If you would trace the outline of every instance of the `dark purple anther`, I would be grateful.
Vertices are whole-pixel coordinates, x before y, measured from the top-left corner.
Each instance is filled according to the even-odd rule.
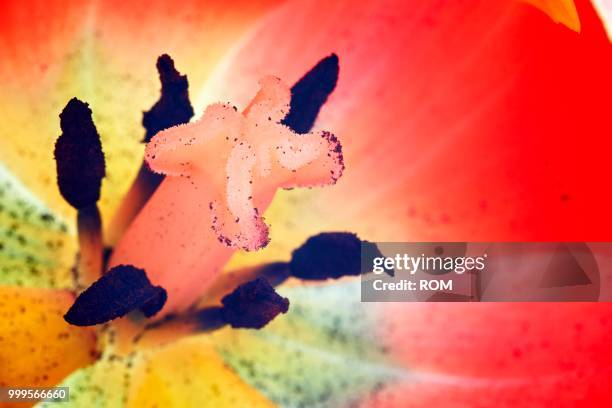
[[[92,112],[87,104],[73,97],[60,114],[60,126],[63,132],[56,141],[54,153],[57,171],[57,180],[60,192],[66,201],[76,209],[80,209],[96,204],[99,198],[102,179],[105,175],[105,161],[99,136],[92,118]]]
[[[232,293],[225,296],[222,300],[223,307],[221,313],[224,320],[234,328],[248,328],[259,329],[263,327],[267,324],[279,314],[287,312],[289,307],[289,300],[277,294],[273,287],[269,284],[267,280],[262,278],[258,278],[238,286]]]

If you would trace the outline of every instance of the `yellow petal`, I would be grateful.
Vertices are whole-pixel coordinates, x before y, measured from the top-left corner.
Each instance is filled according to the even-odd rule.
[[[536,7],[549,16],[555,22],[560,23],[577,32],[580,32],[581,26],[577,10],[573,0],[523,0]]]
[[[52,213],[40,198],[26,188],[17,175],[11,172],[0,162],[0,236],[0,285],[5,285],[61,289],[72,288],[73,281],[70,270],[75,262],[75,246],[74,233],[68,227],[66,220]]]
[[[0,286],[0,386],[25,386],[34,387],[53,386],[74,370],[91,363],[96,355],[96,337],[93,330],[71,326],[63,320],[63,315],[74,299],[70,292],[41,289],[31,289]]]
[[[93,364],[74,372],[58,385],[58,387],[69,387],[69,407],[125,407],[125,402],[126,392],[129,387],[129,374],[130,370],[125,357],[119,357],[110,355],[102,358]],[[35,408],[55,408],[59,406],[57,403],[41,403]]]
[[[275,406],[259,393],[241,380],[223,361],[217,353],[208,339],[203,336],[198,336],[181,340],[159,350],[140,357],[133,370],[128,407],[177,407],[184,408],[195,407],[199,408],[206,407],[220,408],[225,407],[270,407]]]

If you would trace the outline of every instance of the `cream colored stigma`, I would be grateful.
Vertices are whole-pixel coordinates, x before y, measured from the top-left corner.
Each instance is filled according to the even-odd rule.
[[[341,175],[344,168],[340,142],[329,132],[315,132],[299,135],[280,123],[289,110],[290,89],[277,78],[267,77],[260,82],[262,88],[242,114],[228,104],[214,104],[208,107],[201,118],[195,122],[170,128],[155,135],[146,147],[145,160],[153,171],[167,176],[115,248],[108,268],[127,263],[145,269],[153,285],[162,285],[168,292],[168,302],[159,316],[184,310],[194,303],[211,284],[236,249],[258,250],[269,242],[268,230],[263,215],[278,188],[308,187],[334,184]]]

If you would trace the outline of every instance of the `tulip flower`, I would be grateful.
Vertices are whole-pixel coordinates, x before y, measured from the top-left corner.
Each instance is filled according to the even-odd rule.
[[[3,75],[0,132],[0,387],[70,387],[70,406],[149,407],[303,407],[597,407],[610,405],[612,309],[605,303],[360,303],[358,278],[350,256],[360,241],[606,241],[612,228],[606,191],[609,171],[610,103],[612,92],[612,10],[607,0],[321,1],[309,0],[169,3],[113,0],[102,2],[4,2],[0,4],[0,71]],[[311,151],[335,153],[335,140],[312,136],[332,134],[342,143],[342,176],[314,183],[275,161],[254,191],[265,205],[254,205],[246,195],[223,196],[232,180],[202,167],[230,156],[233,148],[218,141],[188,151],[172,148],[156,156],[155,140],[175,141],[197,128],[225,111],[236,120],[222,129],[242,129],[260,122],[266,109],[276,114],[268,134],[281,140],[312,140]],[[59,135],[69,134],[58,116],[72,99],[96,145],[102,148],[101,187],[85,205],[67,202],[58,184],[54,149]],[[159,232],[154,220],[183,175],[195,177],[209,199],[196,226],[209,225],[204,239],[220,246],[208,259],[187,259],[181,244],[201,245],[187,221],[177,216],[170,246],[154,241],[154,263],[133,247],[146,248],[143,231]],[[245,168],[263,149],[228,166],[239,187],[246,187]],[[100,261],[81,246],[107,244],[106,268],[91,276]],[[176,203],[192,212],[197,194],[184,195],[177,189]],[[609,256],[597,257],[602,272],[610,265]],[[325,187],[282,189],[315,184]]]

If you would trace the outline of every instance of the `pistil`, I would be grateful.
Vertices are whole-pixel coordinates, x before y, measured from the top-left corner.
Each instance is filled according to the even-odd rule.
[[[257,250],[267,245],[269,239],[263,213],[270,203],[277,188],[309,187],[334,184],[341,175],[344,167],[340,143],[331,133],[320,132],[297,135],[279,122],[288,114],[291,95],[289,88],[277,78],[267,77],[262,80],[261,89],[243,114],[229,104],[216,104],[208,107],[201,119],[193,123],[177,126],[158,133],[147,146],[145,159],[152,170],[166,176],[164,180],[122,238],[112,255],[109,265],[132,264],[145,269],[154,284],[163,286],[168,292],[168,302],[161,314],[184,311],[193,304],[219,273],[236,249]]]

